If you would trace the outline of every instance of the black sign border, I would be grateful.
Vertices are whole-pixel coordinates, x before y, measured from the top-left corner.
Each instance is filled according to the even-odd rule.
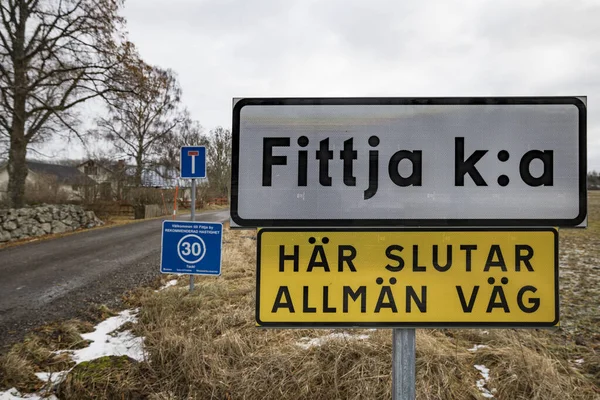
[[[231,220],[240,227],[250,228],[265,227],[339,227],[404,226],[539,226],[574,227],[581,225],[587,218],[587,151],[586,147],[587,117],[586,106],[582,100],[576,97],[441,97],[437,98],[248,98],[240,99],[233,107],[232,142],[231,205]],[[407,105],[547,105],[549,104],[563,104],[577,106],[579,113],[579,215],[572,219],[244,219],[238,214],[239,195],[240,115],[243,107],[257,105]]]
[[[256,299],[255,318],[258,327],[271,328],[557,328],[560,318],[559,301],[559,239],[558,230],[554,228],[472,228],[465,229],[461,228],[383,228],[361,229],[332,228],[320,229],[300,229],[266,228],[258,230],[257,239],[256,286]],[[550,322],[484,322],[480,323],[472,322],[446,322],[424,323],[380,322],[305,322],[263,322],[260,318],[261,241],[263,233],[273,233],[276,232],[309,232],[313,233],[340,232],[552,232],[554,240],[554,271],[555,319]]]

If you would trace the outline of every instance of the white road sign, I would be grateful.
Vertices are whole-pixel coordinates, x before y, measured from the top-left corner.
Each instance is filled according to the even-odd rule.
[[[453,98],[243,99],[235,101],[233,113],[233,158],[231,216],[233,223],[246,227],[291,226],[525,226],[581,226],[586,220],[586,97],[504,97],[500,98]]]

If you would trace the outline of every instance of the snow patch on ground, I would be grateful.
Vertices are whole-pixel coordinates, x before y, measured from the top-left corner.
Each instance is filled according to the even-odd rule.
[[[46,382],[52,385],[58,384],[59,383],[65,378],[68,371],[61,371],[59,372],[40,372],[34,374],[41,380],[41,381]]]
[[[494,398],[494,393],[496,389],[488,390],[486,386],[489,381],[489,374],[490,370],[486,366],[482,365],[474,365],[474,368],[479,371],[482,378],[476,381],[476,385],[479,390],[484,398]]]
[[[16,388],[12,388],[8,390],[0,393],[0,400],[20,400],[24,399],[37,400],[58,400],[53,394],[48,397],[43,397],[37,394],[21,394]]]
[[[85,361],[90,361],[100,357],[114,355],[119,356],[126,355],[138,361],[144,360],[143,338],[134,336],[130,331],[114,332],[128,322],[136,322],[138,309],[126,310],[99,323],[93,332],[82,334],[83,339],[91,341],[90,346],[76,350],[60,350],[56,353],[66,352],[70,353],[73,360],[78,364]],[[55,396],[45,397],[39,394],[20,394],[18,390],[13,388],[6,391],[0,391],[0,400],[41,399],[57,400]],[[36,373],[37,377],[44,382],[48,382],[50,387],[60,383],[66,376],[69,371],[59,371],[61,372],[48,373],[44,372]]]
[[[369,335],[356,335],[350,334],[346,332],[340,333],[331,333],[327,335],[315,338],[302,337],[296,345],[304,349],[308,349],[312,347],[318,347],[322,345],[328,341],[335,340],[345,339],[346,340],[364,340],[369,338]]]
[[[476,344],[471,348],[467,350],[470,352],[475,352],[479,350],[480,349],[485,348],[489,348],[489,346],[487,345]]]
[[[576,369],[580,369],[583,365],[585,363],[585,359],[583,358],[578,358],[580,359],[570,360],[569,361],[572,367]]]
[[[137,319],[136,314],[138,310],[125,310],[118,315],[107,319],[98,324],[93,332],[80,335],[86,340],[93,341],[88,347],[72,351],[72,359],[78,364],[85,361],[89,361],[100,357],[114,355],[120,356],[125,355],[139,361],[144,360],[143,343],[143,338],[134,336],[130,331],[114,332],[127,322],[136,322]]]
[[[176,279],[175,279],[168,281],[168,282],[157,290],[154,292],[157,292],[168,288],[172,286],[175,286],[178,282],[178,280]]]

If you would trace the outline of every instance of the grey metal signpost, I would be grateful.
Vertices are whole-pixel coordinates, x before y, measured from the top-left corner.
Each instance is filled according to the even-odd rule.
[[[416,356],[416,329],[393,329],[393,330],[393,348],[392,371],[392,394],[394,400],[414,400],[416,396],[416,376],[415,372]]]
[[[183,146],[180,151],[180,178],[191,179],[191,221],[195,221],[196,193],[196,178],[206,178],[206,150],[204,146]],[[191,293],[194,289],[194,276],[193,273],[190,277],[190,282],[189,289]]]
[[[191,221],[195,221],[196,196],[196,179],[191,179]],[[191,292],[193,292],[194,288],[194,275],[190,275],[190,279],[189,290]]]
[[[471,226],[488,227],[542,226],[587,227],[586,166],[586,97],[506,97],[456,98],[322,98],[234,99],[231,192],[231,227],[264,229],[338,227],[426,227]],[[392,397],[396,400],[415,400],[416,394],[416,330],[412,328],[393,328]],[[259,318],[260,309],[257,295],[257,321],[262,326],[277,327],[277,318],[267,321]],[[284,325],[302,326],[302,322],[285,320]]]

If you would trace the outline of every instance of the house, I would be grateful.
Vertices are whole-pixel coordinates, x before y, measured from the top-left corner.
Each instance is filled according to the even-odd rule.
[[[100,198],[107,199],[109,192],[113,199],[123,199],[123,193],[128,191],[129,188],[135,187],[135,181],[136,165],[126,165],[123,159],[116,162],[102,162],[95,160],[88,160],[77,166],[78,170],[90,178],[97,182],[99,186]],[[142,187],[151,188],[171,189],[180,184],[179,174],[177,170],[163,166],[153,166],[142,171],[141,181]]]
[[[125,164],[124,160],[120,160],[115,163],[104,163],[94,160],[89,160],[77,166],[78,170],[101,185],[110,183],[114,192],[118,183],[126,187],[135,186],[134,181],[136,166]],[[142,187],[148,187],[170,189],[180,184],[179,172],[175,169],[159,165],[146,168],[142,171]]]
[[[181,186],[181,181],[179,171],[173,168],[168,168],[164,166],[158,165],[142,171],[142,185],[145,187],[150,187],[168,189],[172,189],[177,186]],[[129,166],[126,172],[132,176],[135,174],[135,166]]]
[[[26,161],[28,172],[26,180],[26,192],[29,188],[31,195],[36,198],[42,196],[70,201],[81,200],[85,199],[86,194],[90,189],[96,185],[95,181],[81,172],[76,167],[45,163],[38,161]],[[6,199],[9,176],[8,177],[7,163],[0,166],[0,200]]]
[[[26,194],[30,194],[28,201],[37,202],[86,201],[91,202],[97,200],[124,200],[128,198],[128,194],[134,187],[135,166],[126,164],[122,159],[116,162],[104,162],[97,160],[88,160],[76,166],[69,166],[46,163],[38,161],[27,161],[28,173],[26,184]],[[159,165],[142,170],[142,187],[150,188],[173,189],[182,183],[187,184],[179,179],[179,174],[177,170]],[[7,199],[8,174],[6,163],[0,165],[0,201]],[[190,197],[189,190],[182,188],[179,196],[185,199]]]
[[[94,160],[87,160],[76,167],[79,171],[92,179],[99,184],[111,181],[114,177],[113,171],[106,166],[104,164]]]
[[[121,161],[114,166],[105,164],[95,160],[87,160],[76,167],[80,172],[96,182],[97,186],[94,191],[94,193],[89,193],[87,198],[99,198],[105,200],[119,199],[122,191],[123,183],[122,175],[121,171],[124,165]]]
[[[179,170],[160,165],[154,165],[142,170],[141,181],[143,188],[166,189],[174,189],[179,186],[178,197],[184,201],[188,201],[191,197],[190,179],[181,179],[179,176]],[[136,165],[126,165],[123,170],[124,174],[127,178],[127,187],[125,187],[125,191],[134,187],[134,178],[136,171]]]

